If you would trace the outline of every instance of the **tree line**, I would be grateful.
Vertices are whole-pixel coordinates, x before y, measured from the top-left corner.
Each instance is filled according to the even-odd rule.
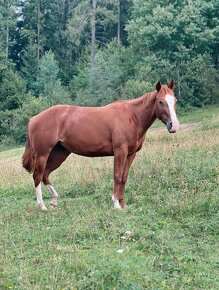
[[[200,107],[217,102],[219,95],[218,83],[219,51],[219,1],[212,0],[116,0],[0,0],[0,135],[1,141],[22,143],[25,139],[25,129],[29,117],[52,105],[59,104],[70,104],[94,106],[99,106],[120,99],[134,98],[154,89],[155,83],[159,80],[166,84],[172,77],[176,83],[175,92],[180,106],[187,108],[191,106]]]

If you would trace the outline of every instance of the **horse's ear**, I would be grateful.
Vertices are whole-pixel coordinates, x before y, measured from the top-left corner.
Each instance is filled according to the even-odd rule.
[[[157,82],[156,86],[156,90],[159,92],[161,88],[161,83],[159,82],[161,81]]]
[[[168,86],[168,88],[170,88],[172,90],[174,86],[174,82],[175,81],[171,80]]]

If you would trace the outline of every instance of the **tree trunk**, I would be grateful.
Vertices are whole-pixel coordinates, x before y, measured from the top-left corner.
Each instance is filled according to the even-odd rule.
[[[6,25],[6,45],[5,49],[6,55],[6,60],[8,59],[9,49],[9,3],[7,3],[7,10],[6,14],[7,12]]]
[[[95,54],[95,50],[96,36],[96,0],[91,0],[91,49],[90,60],[91,68],[93,67]]]
[[[118,18],[117,33],[117,41],[119,45],[121,42],[121,5],[120,0],[118,2]]]
[[[178,98],[181,99],[181,85],[180,70],[180,66],[179,64],[177,71],[177,75],[178,81],[177,86],[178,84]]]
[[[37,58],[39,62],[40,56],[40,18],[41,14],[40,7],[40,0],[38,0],[37,3]]]

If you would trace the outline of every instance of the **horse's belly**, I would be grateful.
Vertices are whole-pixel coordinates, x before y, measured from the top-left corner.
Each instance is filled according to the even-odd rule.
[[[99,144],[91,142],[85,141],[78,142],[75,140],[76,141],[68,142],[62,142],[63,146],[73,153],[83,156],[92,157],[112,156],[113,156],[113,148],[112,144]]]
[[[113,152],[112,148],[100,148],[102,149],[94,150],[88,150],[90,149],[82,150],[77,150],[79,149],[75,150],[73,148],[72,152],[79,155],[89,157],[98,157],[109,156],[113,156]]]
[[[101,151],[96,152],[92,151],[80,151],[76,150],[78,151],[72,151],[72,153],[76,153],[75,154],[87,157],[98,157],[111,156],[115,155],[113,153],[113,151],[109,151],[105,150],[100,152]]]

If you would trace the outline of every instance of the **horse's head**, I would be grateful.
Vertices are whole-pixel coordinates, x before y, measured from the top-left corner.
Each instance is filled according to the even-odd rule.
[[[167,128],[170,133],[174,133],[178,130],[179,126],[179,122],[176,115],[176,97],[174,96],[173,89],[174,84],[173,79],[169,84],[168,86],[161,85],[160,81],[156,84],[156,89],[158,93],[156,98],[155,107],[155,113],[158,118],[165,124],[166,124]]]

